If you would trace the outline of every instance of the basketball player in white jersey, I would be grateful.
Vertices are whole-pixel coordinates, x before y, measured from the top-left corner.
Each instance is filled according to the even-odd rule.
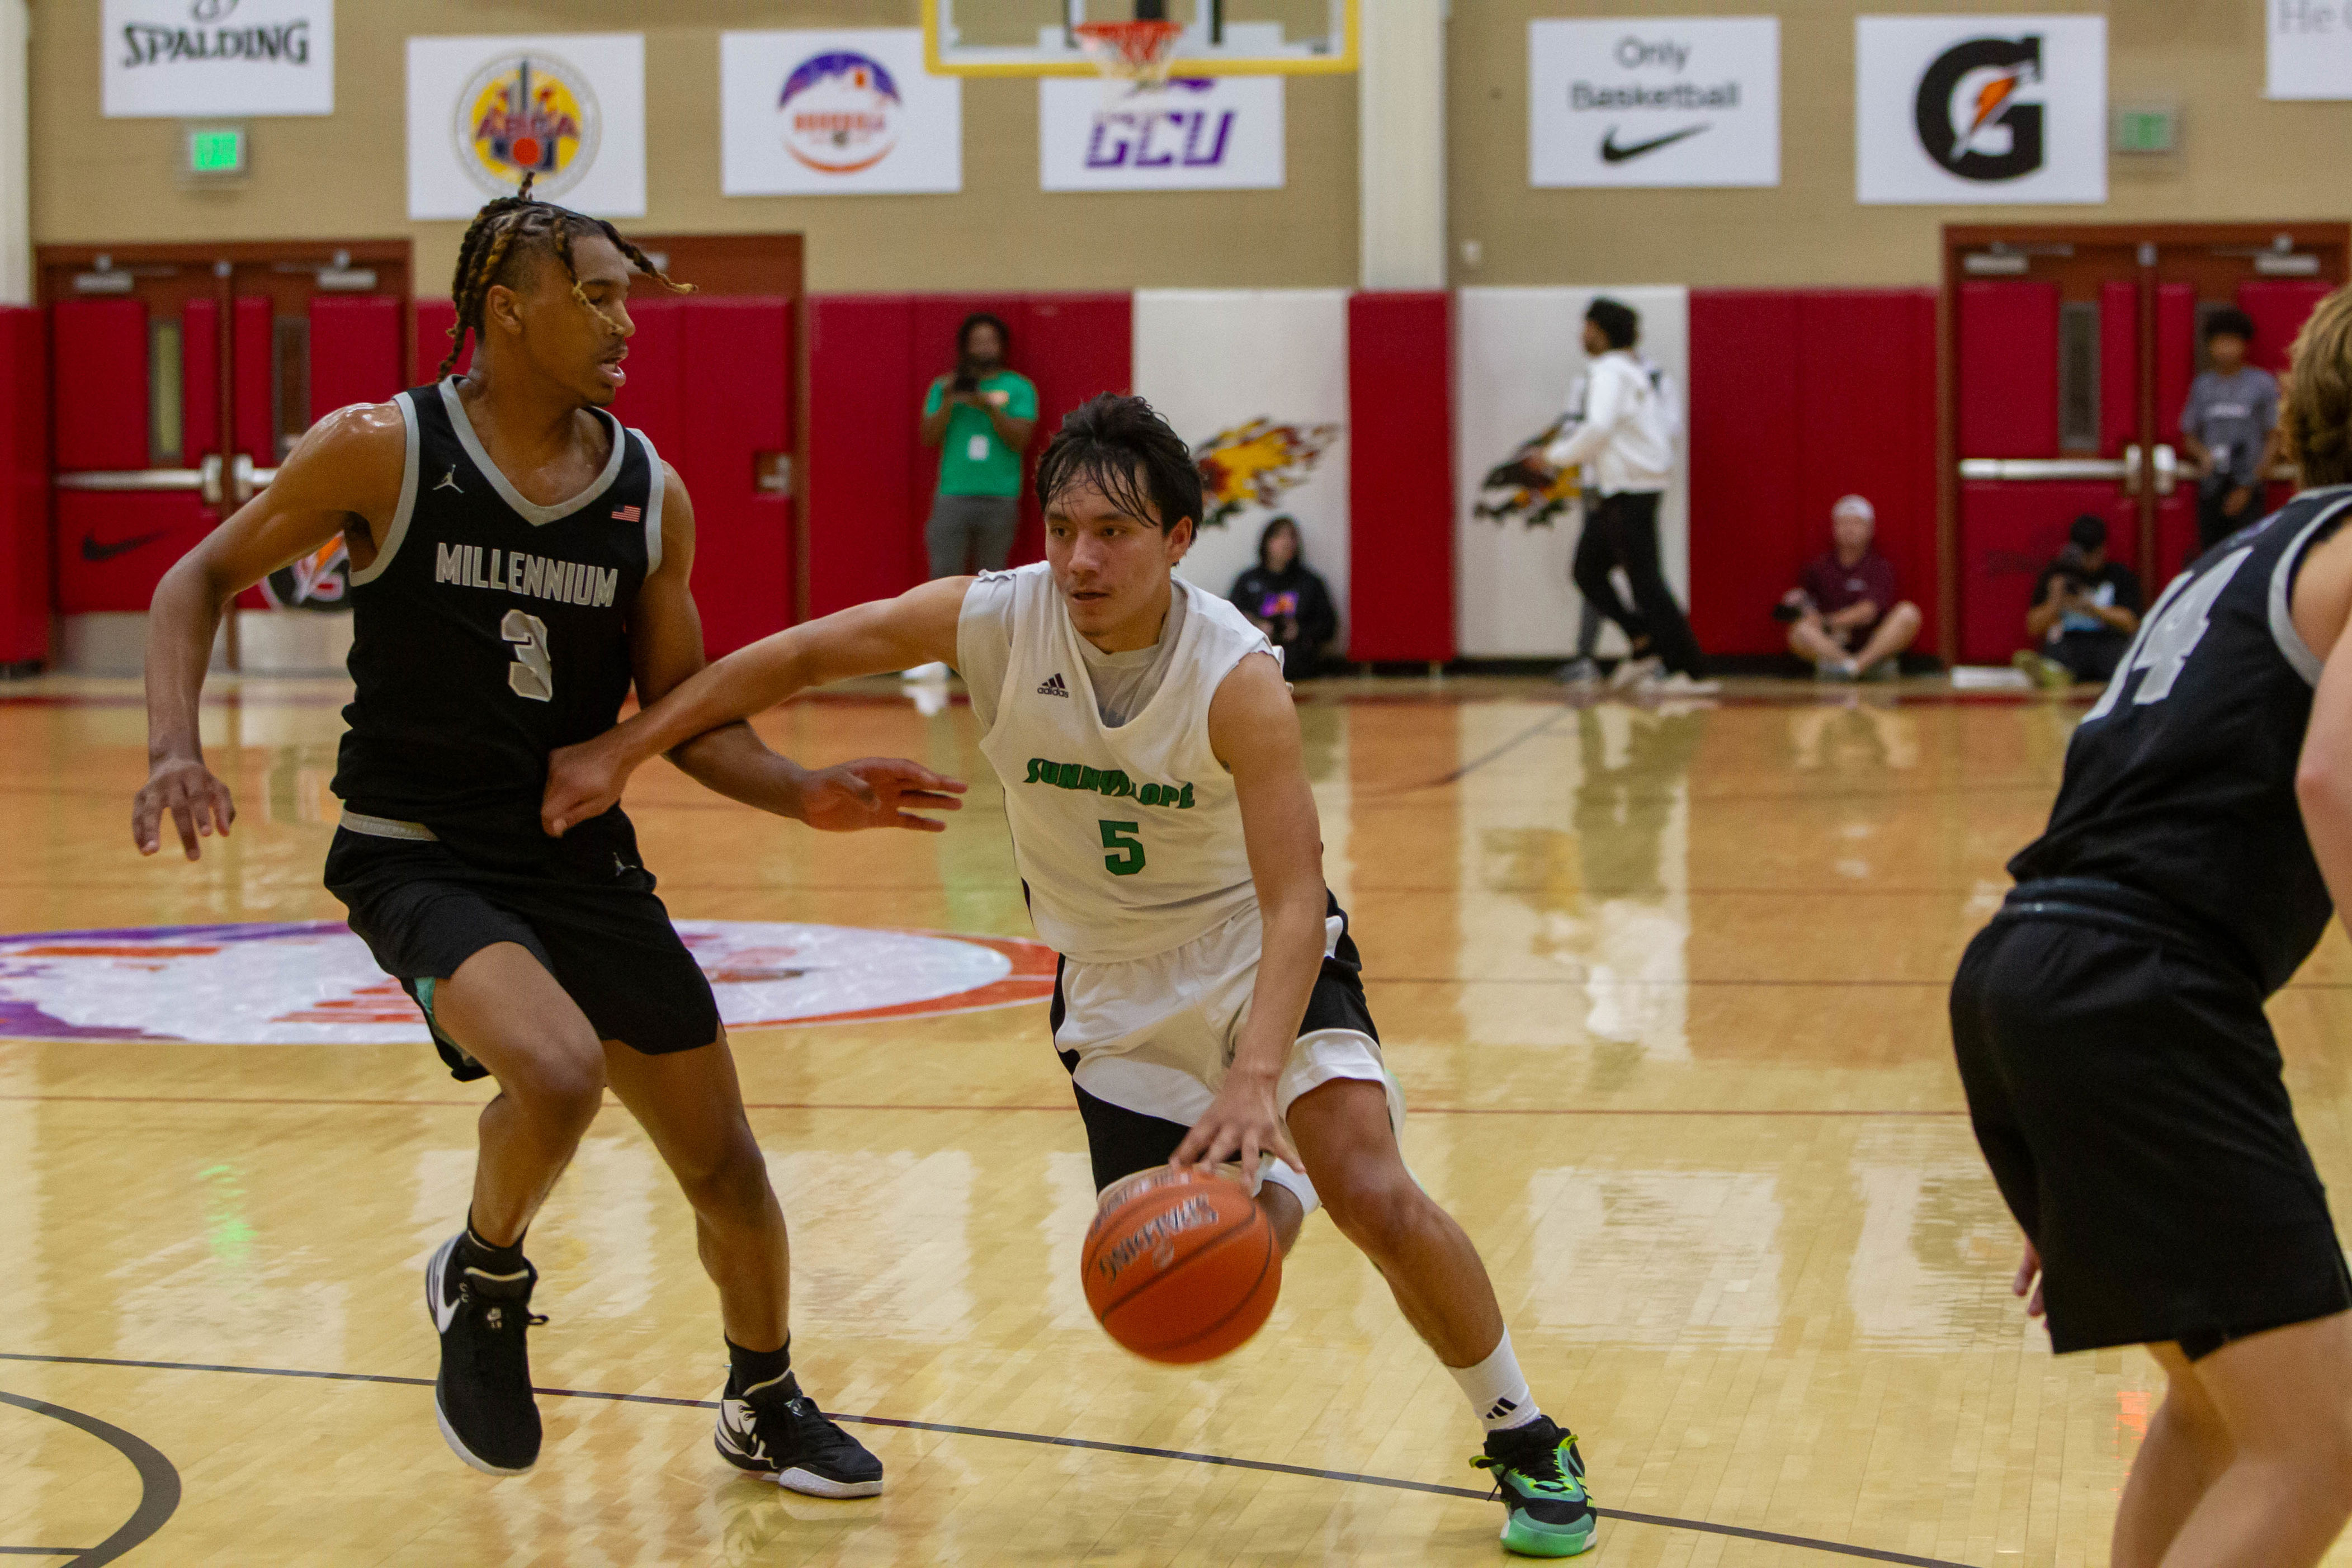
[[[1185,445],[1142,399],[1103,395],[1069,416],[1042,458],[1035,482],[1046,516],[1048,561],[1010,572],[944,579],[778,634],[728,657],[602,737],[554,753],[541,817],[551,834],[614,805],[633,768],[677,744],[820,684],[941,660],[961,671],[1004,795],[1018,863],[1038,932],[1063,954],[1052,1026],[1087,1128],[1097,1188],[1160,1163],[1243,1162],[1286,1250],[1318,1201],[1387,1279],[1403,1313],[1456,1378],[1488,1432],[1476,1465],[1496,1473],[1510,1551],[1564,1557],[1590,1549],[1595,1529],[1574,1436],[1540,1413],[1518,1368],[1482,1261],[1465,1232],[1415,1184],[1398,1151],[1401,1098],[1385,1071],[1344,917],[1323,883],[1318,823],[1292,704],[1271,646],[1231,605],[1173,576],[1202,515],[1202,482]]]

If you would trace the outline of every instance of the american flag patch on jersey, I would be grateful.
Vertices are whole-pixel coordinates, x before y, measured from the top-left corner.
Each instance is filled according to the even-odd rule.
[[[626,522],[636,522],[642,521],[642,512],[640,508],[635,505],[616,507],[611,513],[613,520]]]

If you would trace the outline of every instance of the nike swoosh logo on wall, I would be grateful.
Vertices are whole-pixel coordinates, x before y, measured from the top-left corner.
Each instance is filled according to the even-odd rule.
[[[1603,163],[1613,163],[1624,162],[1702,132],[1709,127],[1703,123],[1634,144],[1621,146],[1614,142],[1615,128],[1612,127],[1604,135],[1600,151]]]
[[[80,543],[80,553],[83,560],[91,563],[102,563],[163,538],[168,531],[147,533],[111,542],[101,542],[93,534],[84,534]]]

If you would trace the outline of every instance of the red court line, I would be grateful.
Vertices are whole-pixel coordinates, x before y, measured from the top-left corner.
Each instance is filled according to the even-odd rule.
[[[1966,1116],[1961,1110],[1876,1110],[1708,1108],[1486,1107],[1433,1106],[1411,1108],[1411,1115],[1651,1117],[1716,1116],[1725,1117],[1939,1118]],[[369,1108],[460,1108],[478,1110],[484,1100],[259,1097],[10,1093],[0,1095],[0,1102],[303,1106],[341,1106]],[[904,1111],[1069,1113],[1074,1108],[1066,1104],[830,1102],[746,1102],[746,1110],[869,1112]],[[607,1100],[604,1109],[619,1109],[619,1102]]]

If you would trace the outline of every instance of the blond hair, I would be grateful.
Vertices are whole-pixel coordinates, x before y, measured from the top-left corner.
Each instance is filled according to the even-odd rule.
[[[2352,286],[2338,289],[2320,301],[2299,331],[2291,348],[2280,417],[2284,451],[2297,469],[2300,489],[2352,481]]]

